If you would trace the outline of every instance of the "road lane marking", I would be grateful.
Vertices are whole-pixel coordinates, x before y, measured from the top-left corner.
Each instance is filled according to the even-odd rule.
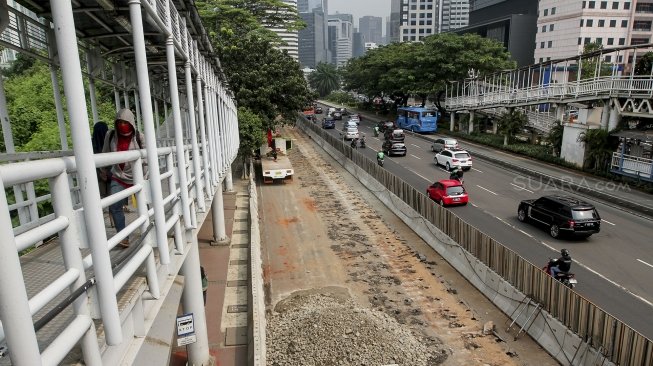
[[[609,224],[613,226],[615,226],[617,225],[604,219],[601,219],[601,221],[602,221]]]
[[[417,148],[421,149],[421,147],[417,145],[411,143],[411,145],[416,147]]]
[[[535,193],[534,192],[525,188],[519,186],[513,183],[509,183],[513,186],[521,190],[524,190],[531,193]]]
[[[474,168],[471,168],[471,169],[480,173],[484,173],[482,171]]]
[[[637,259],[637,261],[638,261],[652,268],[653,268],[653,265],[646,262],[640,259]]]
[[[423,176],[412,169],[408,168],[408,170],[420,177],[428,182],[431,182],[431,180]]]
[[[476,186],[494,195],[498,195],[498,194],[490,190],[479,185]]]
[[[412,154],[409,155],[417,159],[421,160],[421,158]]]
[[[476,208],[478,208],[478,206],[476,204],[472,203],[471,204],[472,206]]]

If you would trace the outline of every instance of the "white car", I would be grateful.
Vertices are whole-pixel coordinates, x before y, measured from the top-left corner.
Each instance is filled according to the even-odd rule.
[[[345,132],[345,139],[347,140],[358,139],[359,137],[359,132],[357,128],[351,127],[349,128],[347,128]]]
[[[453,150],[454,149],[458,149],[459,147],[457,140],[452,138],[437,138],[432,144],[430,149],[434,152],[438,152],[447,149]]]
[[[357,123],[356,123],[352,121],[346,121],[348,122],[344,122],[343,127],[343,131],[345,131],[350,128],[355,128],[357,129],[358,127]]]
[[[448,150],[446,149],[439,152],[435,155],[434,160],[435,164],[443,166],[448,170],[452,170],[453,168],[458,167],[464,170],[470,170],[472,167],[472,159],[470,155],[467,151],[461,150]]]

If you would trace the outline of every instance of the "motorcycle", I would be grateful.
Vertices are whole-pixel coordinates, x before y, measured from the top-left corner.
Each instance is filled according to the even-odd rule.
[[[352,141],[350,145],[351,148],[353,149],[357,149],[358,146],[357,139],[352,139]]]
[[[360,147],[362,148],[366,148],[366,142],[364,138],[363,137],[360,141]]]
[[[374,137],[378,137],[379,135],[379,131],[378,127],[375,127],[374,132]]]
[[[384,159],[378,158],[377,157],[377,162],[379,166],[383,167],[384,163]]]
[[[558,272],[554,278],[559,281],[564,285],[572,289],[576,286],[578,282],[573,273],[569,272]],[[553,261],[554,260],[550,259],[549,260],[548,264],[541,269],[550,275],[550,267]]]

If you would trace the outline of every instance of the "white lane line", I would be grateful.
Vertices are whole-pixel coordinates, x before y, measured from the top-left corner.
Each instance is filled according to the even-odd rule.
[[[476,186],[494,195],[498,195],[498,194],[492,191],[490,191],[490,190],[479,185]]]
[[[408,170],[420,177],[428,182],[431,182],[431,180],[423,176],[412,169],[408,168]]]
[[[643,297],[634,293],[624,286],[610,279],[603,275],[581,262],[574,258],[574,263],[582,267],[608,282],[639,300],[643,302],[652,307],[653,307],[653,302],[647,300]],[[519,231],[523,232],[522,230],[500,218],[485,210],[483,211],[492,216],[496,218],[508,226]],[[558,252],[558,250],[552,246],[545,242],[537,239],[531,236],[535,241],[543,245],[549,249],[553,251]],[[637,260],[646,264],[653,267],[653,265],[651,265],[638,259]]]
[[[421,160],[421,158],[412,154],[409,155],[417,159]]]
[[[476,204],[472,203],[471,204],[472,206],[476,208],[478,208],[478,206]]]
[[[471,168],[471,169],[480,173],[484,173],[482,171],[474,168]]]
[[[603,219],[600,220],[602,221],[613,226],[615,226],[617,225],[613,223]]]
[[[638,261],[652,268],[653,268],[653,265],[646,262],[640,259],[637,259],[637,261]]]
[[[417,148],[421,149],[421,147],[417,145],[411,143],[411,145]]]
[[[532,238],[534,237],[530,234],[520,229],[518,229],[520,232],[527,236],[531,238]]]
[[[523,190],[524,190],[530,193],[534,193],[534,192],[525,188],[519,186],[513,183],[509,183],[513,186],[518,189]]]
[[[376,137],[374,137],[375,140],[380,141],[380,139]]]

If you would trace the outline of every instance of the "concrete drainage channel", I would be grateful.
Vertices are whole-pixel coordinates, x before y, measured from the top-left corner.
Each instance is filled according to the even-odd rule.
[[[299,126],[316,143],[364,185],[396,215],[410,227],[426,242],[472,284],[520,327],[520,332],[526,332],[548,352],[562,364],[585,366],[596,365],[598,361],[603,365],[615,365],[604,359],[602,355],[556,319],[542,309],[539,304],[533,303],[523,294],[447,236],[400,199],[389,191],[380,183],[348,159],[315,133],[299,122]]]

